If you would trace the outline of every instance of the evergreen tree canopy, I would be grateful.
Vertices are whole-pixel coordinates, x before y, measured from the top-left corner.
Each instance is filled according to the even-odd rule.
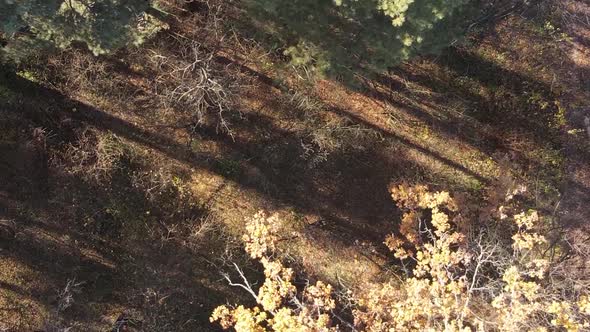
[[[83,42],[95,54],[103,54],[129,44],[139,44],[147,37],[159,30],[164,25],[152,16],[145,12],[151,8],[148,0],[0,0],[0,33],[8,42],[4,49],[5,54],[22,52],[26,49],[44,44],[50,44],[62,48],[69,46],[74,42]]]
[[[468,15],[472,8],[469,0],[282,0],[247,0],[252,13],[263,27],[289,47],[284,53],[290,56],[295,64],[313,64],[315,68],[323,72],[342,73],[344,69],[361,68],[372,71],[380,71],[414,55],[424,53],[436,53],[460,36],[465,29]]]

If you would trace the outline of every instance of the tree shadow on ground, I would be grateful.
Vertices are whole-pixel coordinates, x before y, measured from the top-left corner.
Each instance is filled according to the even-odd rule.
[[[545,83],[494,63],[465,49],[454,47],[446,51],[434,61],[437,69],[433,72],[431,67],[421,68],[419,64],[409,64],[391,69],[387,75],[380,75],[376,81],[367,83],[364,95],[379,100],[399,112],[407,114],[426,124],[433,130],[452,140],[465,143],[495,160],[500,156],[509,156],[516,173],[527,174],[533,177],[541,176],[548,186],[557,189],[561,187],[561,159],[564,106],[561,102],[564,92]]]
[[[558,110],[555,105],[547,105],[544,110],[538,105],[530,102],[533,95],[542,96],[543,100],[553,101],[558,99],[559,94],[543,83],[504,68],[464,50],[453,47],[437,58],[437,64],[448,69],[452,76],[447,80],[437,79],[427,73],[418,71],[411,72],[407,65],[391,69],[390,75],[380,75],[377,82],[396,92],[407,93],[403,95],[410,100],[405,101],[396,95],[375,89],[367,91],[368,95],[393,105],[429,123],[447,135],[469,143],[478,148],[487,149],[488,153],[502,147],[501,134],[508,132],[520,132],[531,136],[537,144],[547,143],[549,137],[546,130],[557,131],[548,127],[554,121],[554,117]],[[421,95],[419,101],[399,82],[402,78],[436,93],[435,98]],[[459,114],[461,117],[451,114],[445,109],[449,99],[458,99],[466,103],[466,113]],[[436,111],[430,113],[411,104],[417,105],[421,104]],[[491,95],[482,91],[474,92],[482,85]],[[467,79],[478,84],[465,84],[461,79]],[[489,131],[482,131],[482,126],[491,127]]]
[[[75,141],[79,132],[89,126],[116,133],[145,145],[171,152],[162,146],[181,149],[162,138],[154,138],[132,126],[36,84],[10,74],[0,78],[18,97],[2,105],[1,127],[10,129],[15,135],[3,135],[0,187],[0,219],[9,221],[15,233],[14,237],[0,239],[0,258],[5,262],[17,262],[15,271],[7,269],[1,275],[0,290],[35,299],[45,310],[37,314],[36,325],[21,325],[26,330],[39,328],[39,318],[63,327],[106,329],[120,313],[127,312],[131,317],[143,321],[143,330],[173,331],[216,330],[208,321],[209,313],[226,298],[238,296],[218,281],[216,259],[222,255],[224,247],[213,238],[201,240],[200,244],[209,254],[203,255],[186,246],[181,235],[170,231],[175,227],[183,230],[183,223],[203,217],[208,212],[198,207],[185,210],[181,216],[170,208],[179,197],[173,195],[166,201],[154,201],[147,198],[143,189],[131,185],[130,176],[136,168],[132,160],[124,160],[108,182],[98,182],[79,174],[66,173],[59,165],[53,164],[52,153]],[[75,305],[60,313],[59,317],[53,316],[60,301],[59,293],[70,279],[81,283],[79,293],[73,293]],[[32,271],[42,277],[27,276],[24,271]],[[72,117],[71,109],[76,107],[79,111]],[[30,280],[20,286],[21,280]]]
[[[2,200],[2,217],[16,221],[18,234],[0,254],[17,260],[47,277],[47,284],[59,287],[73,277],[84,282],[80,305],[65,313],[67,322],[91,326],[102,319],[103,314],[129,307],[139,308],[146,324],[159,324],[157,331],[209,330],[208,317],[214,306],[236,296],[222,286],[210,261],[219,253],[198,255],[173,240],[162,242],[161,237],[169,232],[166,209],[145,198],[144,193],[130,186],[125,174],[119,174],[114,186],[89,182],[79,177],[61,173],[48,163],[48,156],[32,148],[24,148],[30,162],[20,154],[10,156],[14,149],[8,145],[1,150],[3,181],[0,188],[8,200]],[[237,172],[227,172],[221,155],[208,152],[196,152],[165,133],[147,129],[84,103],[74,100],[60,92],[13,75],[6,79],[15,92],[27,91],[26,97],[37,101],[23,100],[7,107],[19,117],[24,116],[28,121],[23,129],[30,133],[36,127],[53,132],[53,144],[58,146],[76,139],[77,128],[91,126],[103,132],[112,133],[195,169],[203,169],[226,178],[244,188],[254,190],[280,205],[294,207],[297,213],[318,215],[318,220],[306,228],[306,232],[322,231],[330,239],[351,247],[356,240],[381,243],[400,215],[386,190],[390,181],[411,177],[428,178],[429,174],[402,154],[389,155],[376,146],[361,150],[338,151],[316,168],[308,168],[301,145],[301,137],[292,131],[276,125],[275,120],[261,115],[246,114],[236,125],[235,130],[252,139],[238,140],[217,131],[214,125],[198,126],[193,132],[187,122],[178,124],[192,136],[204,141],[211,141],[223,146],[224,154],[239,161]],[[491,154],[502,147],[502,141],[492,132],[481,132],[478,124],[521,130],[514,120],[523,118],[525,130],[538,137],[534,127],[536,119],[524,114],[501,114],[481,96],[462,86],[435,85],[430,77],[407,71],[403,67],[392,70],[392,74],[409,79],[448,98],[449,90],[474,104],[473,123],[450,117],[439,117],[421,110],[420,103],[437,111],[442,100],[401,100],[384,90],[368,91],[369,95],[409,112],[448,135],[469,143]],[[489,87],[505,84],[498,76],[507,77],[511,93],[518,94],[534,82],[467,54],[452,54],[439,60],[458,76],[467,76]],[[348,110],[333,107],[326,110],[364,129],[369,129],[409,150],[417,151],[449,167],[485,183],[490,180],[441,155],[429,147],[421,146],[391,131],[371,124]],[[140,239],[123,232],[122,219],[105,212],[104,207],[112,204],[113,198],[143,217],[124,214],[151,232]],[[2,288],[40,299],[48,309],[56,305],[56,288],[26,288],[13,284],[0,284]],[[281,89],[274,79],[220,55],[216,60],[221,64],[238,66],[243,73],[256,77],[262,84]],[[398,80],[381,76],[379,84],[404,93],[408,92]],[[133,72],[123,63],[117,62],[115,68],[125,74],[141,80],[141,73]],[[256,170],[260,178],[251,177],[245,168]],[[88,227],[84,225],[88,216],[98,213]],[[126,109],[139,107],[131,101]],[[145,217],[144,210],[150,211],[151,217]],[[538,91],[547,93],[547,86]],[[164,219],[164,226],[157,220]]]
[[[348,110],[332,107],[324,110],[346,120],[349,125],[373,131],[387,143],[357,150],[341,150],[332,154],[326,162],[312,169],[305,158],[300,134],[277,124],[275,118],[247,111],[233,129],[240,134],[238,139],[218,131],[216,125],[191,126],[190,122],[177,124],[191,138],[217,143],[223,149],[219,154],[208,151],[195,152],[168,133],[130,122],[93,106],[73,99],[61,92],[13,75],[6,78],[13,91],[26,91],[26,97],[37,101],[21,100],[9,108],[28,119],[30,127],[47,129],[55,134],[56,146],[76,139],[76,128],[90,126],[126,139],[196,170],[206,170],[236,184],[241,188],[255,191],[278,206],[293,207],[297,213],[317,216],[306,229],[309,233],[319,230],[344,246],[353,246],[356,240],[380,244],[400,215],[386,189],[391,181],[412,178],[429,179],[434,176],[404,155],[408,151],[416,151],[454,170],[484,183],[490,180],[427,147],[415,143],[392,131],[372,124]],[[65,249],[38,255],[45,264],[25,263],[50,275],[56,284],[81,271],[98,271],[88,274],[90,297],[102,298],[102,302],[115,301],[120,307],[144,298],[146,294],[131,293],[124,288],[133,283],[132,291],[157,289],[155,297],[148,294],[151,303],[170,297],[178,301],[167,308],[183,312],[160,313],[167,330],[207,329],[207,318],[213,306],[224,301],[211,297],[210,293],[230,295],[210,284],[221,284],[212,276],[211,255],[199,256],[173,241],[163,243],[152,236],[146,236],[143,241],[118,235],[116,218],[104,212],[96,218],[105,221],[90,230],[84,227],[80,217],[100,211],[115,198],[135,212],[151,211],[151,217],[132,217],[159,237],[170,230],[155,219],[169,214],[157,204],[145,199],[145,195],[125,182],[125,173],[117,181],[122,187],[105,186],[57,172],[47,162],[47,156],[40,155],[32,168],[36,174],[13,167],[2,167],[2,173],[20,181],[6,181],[2,186],[7,195],[38,214],[75,221],[71,228],[58,227],[42,218],[19,222],[19,227],[37,229],[53,234],[67,235],[69,243],[82,243],[113,263],[116,268],[89,259],[81,252]],[[407,93],[405,86],[396,78],[381,76],[377,83],[388,88],[365,92],[370,96],[392,104],[435,126],[445,134],[469,143],[489,154],[501,149],[503,143],[493,130],[482,132],[478,126],[484,124],[500,129],[521,130],[514,119],[522,119],[526,131],[538,139],[544,139],[534,127],[538,119],[517,111],[502,113],[483,97],[460,85],[436,84],[431,77],[399,67],[390,74],[408,79],[438,93],[438,97],[423,101],[409,94],[401,100],[391,90]],[[509,93],[519,94],[535,82],[468,54],[452,50],[439,61],[458,76],[466,76],[489,88],[506,83]],[[424,111],[419,105],[442,112],[443,99],[450,94],[458,95],[473,106],[468,116],[474,122],[464,122],[463,118],[441,117]],[[9,249],[9,254],[28,263],[35,251],[42,251],[57,245],[51,240],[26,246],[33,238],[23,238],[22,250]],[[255,77],[260,83],[279,90],[284,88],[270,77],[220,55],[216,60],[223,65],[235,65],[246,75]],[[127,64],[115,61],[114,70],[141,80],[143,74],[130,71]],[[402,147],[394,155],[386,153],[383,147],[394,142]],[[86,319],[87,325],[100,319],[98,309],[88,308],[95,313]],[[226,157],[236,160],[238,165],[228,170]],[[69,197],[63,202],[51,202],[60,190],[59,197]],[[173,321],[175,317],[192,317],[190,322]],[[140,108],[131,99],[124,109]],[[78,204],[74,212],[68,212],[67,204]],[[547,86],[541,86],[539,91],[547,94]],[[444,187],[446,179],[439,180],[440,187]],[[69,188],[78,188],[68,195]],[[99,293],[108,289],[108,296]],[[251,176],[250,169],[259,176]],[[61,264],[49,265],[54,260]],[[138,307],[148,305],[143,301]]]
[[[92,126],[102,131],[109,132],[157,151],[168,157],[196,169],[204,169],[230,179],[244,188],[256,190],[281,206],[293,206],[297,213],[318,216],[310,222],[322,221],[316,224],[337,241],[346,246],[354,246],[355,241],[367,241],[378,244],[384,240],[385,232],[393,229],[392,221],[399,215],[387,191],[387,186],[391,181],[409,176],[428,178],[427,171],[398,155],[387,155],[377,147],[339,152],[330,156],[330,160],[322,166],[312,169],[308,168],[302,154],[301,137],[290,131],[277,127],[273,120],[258,116],[247,119],[247,115],[234,129],[256,139],[244,140],[234,140],[229,136],[217,132],[215,126],[201,126],[189,134],[196,134],[202,139],[218,142],[228,150],[227,155],[235,155],[243,164],[256,169],[262,175],[263,181],[254,180],[246,175],[239,173],[228,175],[218,166],[224,162],[220,156],[209,153],[193,153],[185,144],[181,144],[165,135],[145,129],[83,103],[73,100],[57,91],[39,85],[13,75],[10,80],[16,90],[31,91],[36,98],[52,100],[48,110],[30,110],[31,114],[51,114],[50,122]],[[415,150],[449,167],[483,182],[487,181],[483,177],[425,147],[420,146],[394,133],[375,126],[344,110],[334,108],[327,110],[345,119],[352,124],[375,132],[387,140],[396,142],[408,150]],[[40,127],[50,127],[52,123],[36,122]],[[68,133],[61,125],[60,132]],[[262,130],[266,134],[258,135]]]

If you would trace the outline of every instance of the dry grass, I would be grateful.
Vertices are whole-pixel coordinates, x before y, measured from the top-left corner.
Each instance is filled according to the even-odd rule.
[[[74,144],[70,143],[58,154],[52,159],[55,164],[54,167],[63,169],[73,175],[79,176],[89,181],[103,182],[111,179],[112,175],[117,169],[121,167],[121,161],[126,152],[123,144],[119,138],[113,134],[101,132],[95,129],[89,128],[85,128],[79,135]]]
[[[119,257],[112,262],[117,272],[87,272],[79,281],[107,276],[125,285],[105,287],[129,296],[124,299],[103,297],[93,309],[110,318],[102,327],[108,327],[124,309],[160,330],[208,330],[208,309],[242,295],[220,282],[219,270],[235,260],[247,265],[239,251],[245,219],[261,208],[280,213],[290,229],[304,234],[285,243],[285,254],[309,276],[331,281],[342,288],[356,288],[392,267],[382,254],[384,233],[391,231],[396,215],[386,188],[392,182],[426,183],[435,188],[467,192],[479,198],[505,168],[534,189],[533,204],[551,211],[555,203],[563,162],[554,134],[559,128],[559,91],[567,89],[554,40],[540,32],[535,23],[514,15],[470,39],[473,43],[437,58],[420,58],[391,71],[387,77],[355,90],[337,82],[322,80],[306,81],[287,66],[275,66],[284,60],[220,21],[220,17],[233,17],[233,9],[219,1],[168,2],[173,28],[142,48],[129,50],[114,57],[94,58],[75,49],[50,58],[46,68],[32,67],[37,79],[71,99],[81,101],[112,117],[107,123],[85,123],[74,114],[47,113],[51,121],[29,120],[59,132],[72,122],[77,131],[67,141],[50,141],[48,149],[55,153],[50,166],[52,203],[41,219],[46,223],[54,219],[62,229],[88,247],[87,253],[109,249]],[[96,287],[92,283],[74,307],[89,311]],[[40,281],[42,271],[18,265],[18,272]],[[59,274],[48,287],[62,287],[67,277]],[[49,308],[31,300],[30,306],[48,312]],[[7,273],[0,281],[13,280],[18,276]],[[10,292],[14,304],[23,296]],[[31,316],[15,312],[16,321]],[[13,136],[1,140],[17,142]]]
[[[26,295],[32,294],[37,287],[46,287],[43,282],[43,279],[39,272],[14,258],[8,257],[1,257],[0,262],[2,265],[1,278],[3,285],[0,291],[0,304],[4,309],[0,321],[0,330],[4,331],[19,330],[33,330],[41,326],[46,317],[48,317],[49,313],[40,300]],[[27,280],[35,280],[35,283],[31,283]]]

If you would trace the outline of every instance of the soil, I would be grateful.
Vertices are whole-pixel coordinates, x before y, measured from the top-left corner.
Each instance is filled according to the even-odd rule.
[[[571,60],[571,65],[567,71],[573,81],[566,97],[570,106],[567,113],[567,129],[564,136],[566,161],[566,178],[560,211],[561,220],[564,225],[571,226],[573,230],[588,232],[590,219],[590,159],[590,134],[587,130],[586,119],[590,118],[590,2],[569,0],[563,2],[564,18],[566,31],[573,38],[568,46]],[[568,132],[577,131],[578,135],[574,138]]]
[[[581,233],[590,218],[590,140],[583,130],[584,117],[590,112],[590,32],[587,23],[589,5],[581,1],[567,0],[564,6],[574,13],[566,19],[574,42],[566,45],[521,12],[507,14],[473,32],[463,46],[450,48],[439,56],[419,58],[395,68],[358,90],[335,80],[302,80],[301,72],[267,65],[282,61],[247,38],[227,37],[214,55],[215,65],[231,73],[243,86],[237,92],[236,112],[228,114],[232,134],[219,130],[214,116],[197,125],[189,110],[160,103],[158,77],[148,61],[157,51],[172,59],[177,54],[167,41],[190,33],[207,19],[207,7],[191,2],[178,13],[179,22],[166,37],[115,57],[94,57],[83,51],[67,51],[40,67],[23,67],[18,75],[8,71],[0,75],[0,331],[48,331],[53,327],[72,327],[74,331],[105,331],[130,318],[138,331],[218,331],[208,318],[217,304],[253,302],[245,293],[228,286],[220,275],[235,262],[242,266],[253,283],[260,282],[259,266],[244,257],[240,240],[246,220],[260,209],[279,214],[287,230],[297,234],[284,243],[285,257],[310,279],[317,278],[362,289],[363,284],[395,269],[382,241],[395,228],[400,212],[392,201],[387,187],[401,182],[426,184],[437,190],[448,190],[481,199],[499,177],[509,172],[530,187],[533,204],[545,215],[554,214],[556,202],[561,223]],[[558,100],[568,105],[565,125],[560,125]],[[203,29],[202,44],[215,36]],[[74,301],[61,310],[70,293]],[[97,151],[109,156],[103,161]]]

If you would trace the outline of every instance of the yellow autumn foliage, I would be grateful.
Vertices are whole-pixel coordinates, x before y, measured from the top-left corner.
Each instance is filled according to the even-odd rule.
[[[244,238],[246,251],[253,259],[259,260],[264,268],[265,279],[256,296],[257,305],[252,308],[220,306],[212,314],[211,321],[220,323],[224,329],[232,328],[239,332],[254,331],[337,331],[341,330],[374,331],[545,331],[553,330],[580,331],[590,328],[590,302],[587,288],[566,298],[554,291],[549,277],[553,264],[543,253],[548,241],[539,232],[542,228],[541,219],[536,211],[516,212],[510,201],[523,190],[508,190],[504,199],[495,199],[503,205],[479,214],[502,230],[509,230],[507,238],[486,242],[489,234],[482,232],[477,236],[460,232],[466,217],[477,213],[461,213],[457,203],[448,192],[432,192],[425,186],[410,186],[403,184],[391,188],[392,197],[403,212],[398,232],[387,236],[384,243],[393,252],[393,256],[411,266],[411,273],[399,281],[376,282],[359,292],[352,292],[354,307],[346,313],[353,321],[347,322],[338,314],[340,306],[333,294],[332,286],[321,281],[299,290],[294,286],[295,272],[283,264],[274,254],[277,249],[279,218],[260,212],[248,221]]]

